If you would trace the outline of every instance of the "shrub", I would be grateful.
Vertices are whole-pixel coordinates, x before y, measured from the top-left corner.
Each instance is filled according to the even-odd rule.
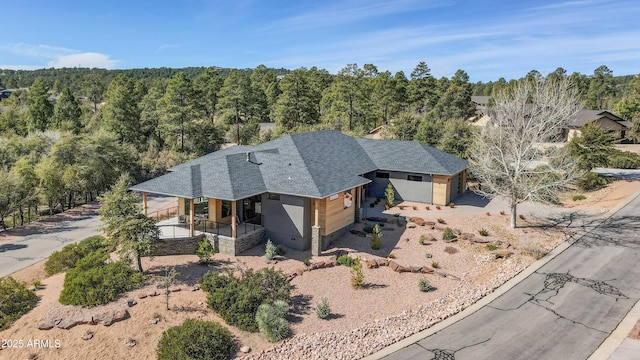
[[[480,231],[479,229],[479,234],[482,236],[489,236],[489,232],[485,229],[483,227]]]
[[[122,261],[99,265],[96,262],[101,258],[90,255],[81,260],[75,268],[68,270],[65,276],[63,289],[59,298],[60,303],[74,305],[86,305],[88,306],[105,304],[116,299],[120,294],[134,289],[140,287],[144,281],[142,274],[133,270],[127,264]]]
[[[589,191],[595,190],[605,186],[606,184],[606,180],[595,173],[587,172],[582,177],[577,180],[577,184],[582,190]]]
[[[200,264],[210,264],[212,261],[211,257],[215,254],[215,250],[213,245],[212,245],[210,240],[205,236],[199,241],[198,246],[196,250],[196,255],[198,256]]]
[[[452,202],[450,202],[448,206],[451,208],[455,208],[455,204]]]
[[[435,262],[432,262],[431,266],[435,269],[441,268],[440,267],[439,263],[434,261]]]
[[[436,206],[436,208],[437,210],[441,210],[441,207],[440,206]]]
[[[322,302],[317,305],[316,309],[316,313],[318,317],[322,319],[326,319],[331,315],[331,311],[330,306],[326,297],[323,297]]]
[[[266,242],[265,256],[268,262],[269,261],[273,260],[276,257],[277,253],[277,249],[275,245],[272,243],[270,239]]]
[[[419,243],[420,245],[424,245],[426,242],[426,237],[423,233],[421,236],[420,234]]]
[[[427,278],[421,278],[418,283],[418,284],[420,291],[427,292],[434,290],[429,281]]]
[[[364,285],[364,277],[362,269],[362,265],[359,260],[360,259],[356,259],[355,262],[352,267],[351,272],[352,277],[351,278],[351,284],[352,288],[357,289],[362,289]]]
[[[381,248],[382,244],[382,239],[381,241],[382,233],[380,230],[379,225],[375,225],[371,234],[371,238],[370,243],[371,247],[373,250],[377,250]]]
[[[286,319],[286,316],[289,310],[289,306],[285,301],[277,300],[272,303],[263,303],[258,308],[255,316],[255,320],[261,333],[271,342],[276,342],[282,340],[290,335],[289,323]]]
[[[395,259],[396,257],[394,253],[390,253],[388,256],[389,259]]]
[[[159,360],[190,359],[202,359],[225,360],[235,353],[237,345],[230,332],[222,326],[214,322],[192,319],[186,319],[181,325],[172,327],[164,331],[157,347],[157,355]]]
[[[227,323],[247,331],[257,331],[258,327],[255,318],[258,307],[265,302],[270,303],[276,300],[289,301],[291,286],[282,271],[271,268],[257,271],[250,269],[244,272],[241,278],[235,278],[232,273],[222,274],[212,272],[206,273],[201,282],[202,289],[208,293],[207,302],[209,307],[218,313]]]
[[[490,243],[488,244],[486,244],[486,248],[491,251],[497,250],[497,245]]]
[[[608,167],[612,168],[625,169],[637,169],[640,165],[640,155],[626,151],[616,151],[615,153],[608,157]]]
[[[42,287],[42,283],[41,280],[37,279],[39,280],[34,280],[32,284],[33,288],[34,291],[38,290]]]
[[[91,236],[76,244],[69,244],[63,247],[61,250],[53,252],[49,257],[45,263],[45,271],[48,277],[49,276],[66,271],[76,266],[76,264],[79,260],[88,255],[102,249],[109,250],[104,240],[101,236]]]
[[[429,253],[426,253],[424,254],[426,258],[432,258],[433,256],[433,255]]]
[[[305,266],[309,266],[311,262],[310,260],[312,259],[309,257],[307,258],[303,261],[303,263]]]
[[[454,254],[458,252],[458,249],[454,247],[448,246],[446,248],[445,246],[444,252],[448,253],[449,254]]]
[[[441,218],[437,218],[437,222],[440,224],[446,224],[445,220]]]
[[[451,228],[448,227],[444,229],[443,234],[442,236],[443,240],[451,240],[455,238],[455,236]]]
[[[345,254],[346,255],[342,255],[337,258],[337,261],[340,265],[345,266],[351,267],[355,263],[355,259]]]
[[[577,194],[579,195],[574,195],[572,198],[573,201],[577,201],[586,199],[586,196],[585,196],[581,194]]]
[[[394,206],[395,196],[395,191],[392,184],[390,183],[389,183],[386,188],[384,192],[384,193],[386,200],[386,204],[389,208]]]
[[[0,278],[0,330],[3,330],[7,328],[16,320],[31,310],[37,304],[37,296],[27,288],[26,284],[17,281],[9,276]]]

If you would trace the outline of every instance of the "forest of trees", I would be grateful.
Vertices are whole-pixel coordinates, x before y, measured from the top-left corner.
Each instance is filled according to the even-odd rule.
[[[261,65],[253,69],[194,68],[174,69],[167,68],[120,70],[84,69],[0,70],[0,87],[17,90],[0,104],[0,221],[24,222],[39,205],[64,210],[79,201],[89,201],[112,185],[123,172],[140,181],[163,174],[168,167],[218,149],[224,143],[256,144],[287,133],[324,129],[336,129],[355,136],[362,136],[378,126],[386,124],[383,137],[419,141],[467,159],[473,131],[468,121],[477,112],[471,100],[472,95],[494,95],[500,90],[514,85],[517,80],[471,83],[466,72],[460,69],[450,78],[434,78],[426,62],[420,62],[408,76],[402,72],[381,71],[373,64],[348,64],[336,74],[317,68],[271,69]],[[568,74],[562,67],[549,74],[546,78],[570,78],[584,100],[586,109],[610,109],[627,120],[640,124],[640,78],[636,76],[614,76],[607,66],[599,66],[591,76],[578,73]],[[260,122],[275,122],[275,131],[259,133]],[[545,78],[540,72],[534,70],[525,75],[525,80]]]

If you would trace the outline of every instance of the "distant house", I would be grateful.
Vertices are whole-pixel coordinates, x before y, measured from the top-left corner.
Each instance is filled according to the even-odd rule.
[[[170,173],[132,187],[134,191],[142,192],[146,202],[146,193],[166,195],[178,197],[178,215],[187,220],[193,237],[197,218],[202,232],[215,234],[221,251],[235,255],[268,238],[275,243],[303,251],[310,249],[315,256],[328,247],[331,241],[348,231],[364,214],[363,200],[368,196],[383,197],[385,188],[390,184],[394,187],[397,199],[445,205],[466,190],[466,161],[428,146],[415,142],[391,140],[356,139],[335,131],[319,131],[284,136],[257,146],[235,146],[212,153],[170,169]]]
[[[572,138],[580,134],[580,127],[588,123],[595,123],[604,129],[614,134],[616,140],[621,140],[625,139],[626,133],[631,125],[631,122],[625,120],[606,110],[593,110],[581,109],[570,121],[569,126],[565,133],[564,139],[570,142]]]
[[[567,142],[580,133],[580,127],[588,123],[595,123],[602,128],[615,134],[615,140],[624,140],[631,123],[621,118],[606,110],[593,110],[581,109],[568,121],[568,125],[559,136],[558,142]],[[488,126],[492,123],[491,118],[496,115],[492,108],[488,108],[485,113],[471,122],[471,125],[481,127]]]
[[[11,94],[12,92],[11,90],[1,89],[0,90],[0,99],[8,98]]]
[[[478,113],[485,113],[491,98],[490,96],[471,96],[471,100],[474,104]]]

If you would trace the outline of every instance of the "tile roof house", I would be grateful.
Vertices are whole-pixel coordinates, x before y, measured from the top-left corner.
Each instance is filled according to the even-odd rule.
[[[385,188],[389,183],[393,185],[397,199],[445,205],[466,189],[466,161],[417,142],[365,139],[356,139],[336,131],[319,131],[284,136],[256,146],[233,146],[173,167],[168,174],[131,187],[132,190],[142,192],[146,203],[146,193],[176,196],[179,200],[178,214],[188,217],[192,236],[197,218],[221,241],[233,242],[231,246],[219,250],[235,255],[267,237],[275,243],[299,250],[310,250],[315,256],[325,249],[333,239],[348,231],[363,215],[362,201],[366,196],[383,197]],[[229,230],[224,235],[217,230],[225,227]]]

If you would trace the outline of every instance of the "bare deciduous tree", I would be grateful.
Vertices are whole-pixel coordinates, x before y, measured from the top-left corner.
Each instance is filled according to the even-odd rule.
[[[470,161],[472,171],[481,185],[479,193],[490,198],[503,197],[509,201],[511,212],[511,227],[516,228],[516,211],[517,205],[527,200],[549,202],[556,198],[555,191],[578,178],[582,174],[564,147],[550,146],[543,149],[542,143],[558,141],[561,135],[567,128],[568,121],[581,107],[577,91],[568,80],[551,80],[538,79],[531,81],[522,81],[495,96],[495,106],[490,109],[491,122],[476,134]]]

